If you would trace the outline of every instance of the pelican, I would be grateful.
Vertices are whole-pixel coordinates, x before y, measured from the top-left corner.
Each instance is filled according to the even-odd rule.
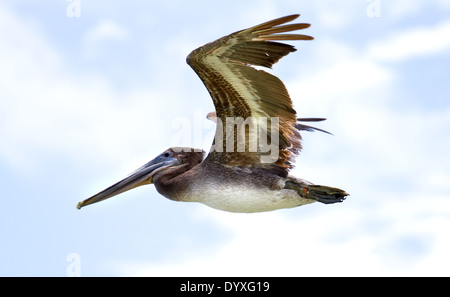
[[[171,147],[124,179],[78,204],[77,209],[109,198],[142,185],[154,184],[160,194],[174,201],[199,202],[216,209],[230,212],[251,213],[296,207],[318,201],[327,204],[342,202],[348,194],[341,189],[315,184],[289,175],[296,157],[302,148],[300,131],[325,131],[300,122],[312,122],[325,120],[321,118],[297,118],[292,102],[284,85],[280,79],[259,68],[263,67],[270,68],[283,57],[297,50],[291,45],[279,42],[285,40],[313,40],[311,36],[298,34],[284,33],[308,28],[310,24],[301,23],[287,24],[300,16],[296,14],[272,20],[250,28],[233,33],[196,49],[188,55],[187,62],[197,74],[209,92],[216,110],[208,114],[208,118],[216,122],[216,132],[212,146],[208,154],[199,149],[183,147]]]

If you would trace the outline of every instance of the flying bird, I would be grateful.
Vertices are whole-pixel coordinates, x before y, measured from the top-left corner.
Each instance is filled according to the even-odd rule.
[[[216,122],[216,131],[214,141],[208,154],[199,149],[183,147],[171,147],[124,179],[78,204],[79,208],[101,201],[142,185],[154,184],[160,194],[174,201],[199,202],[222,211],[246,213],[270,211],[278,209],[295,207],[318,201],[327,204],[342,202],[348,194],[341,189],[315,184],[289,174],[295,159],[302,148],[300,131],[326,131],[304,124],[324,120],[323,118],[298,118],[285,86],[279,78],[261,69],[261,67],[270,68],[283,57],[296,50],[294,46],[278,41],[299,40],[313,40],[311,36],[291,33],[291,32],[308,28],[310,24],[301,23],[285,24],[299,18],[298,14],[275,19],[250,28],[233,33],[196,49],[188,55],[187,62],[197,74],[209,92],[216,110],[208,114],[208,118]]]

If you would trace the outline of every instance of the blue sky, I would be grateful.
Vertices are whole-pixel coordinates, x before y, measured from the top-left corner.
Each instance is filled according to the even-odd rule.
[[[68,17],[67,7],[75,2],[59,0],[37,1],[0,1],[0,177],[2,185],[0,215],[0,276],[66,276],[75,264],[81,276],[324,276],[449,275],[450,225],[450,107],[448,78],[450,74],[450,1],[362,0],[336,1],[221,1],[121,1],[79,0],[79,17]],[[210,149],[212,125],[201,117],[213,110],[213,105],[201,82],[185,62],[185,57],[195,48],[232,32],[292,13],[301,13],[299,21],[313,24],[306,32],[315,37],[314,41],[293,42],[298,51],[281,60],[271,72],[284,80],[300,116],[329,118],[320,127],[332,132],[334,136],[317,133],[304,134],[303,150],[291,174],[317,183],[343,188],[352,195],[339,205],[313,204],[297,208],[258,214],[235,214],[218,211],[196,203],[177,203],[160,196],[152,186],[141,187],[109,200],[77,211],[76,204],[122,178],[170,146],[183,144]],[[180,131],[179,122],[191,124],[191,130]]]

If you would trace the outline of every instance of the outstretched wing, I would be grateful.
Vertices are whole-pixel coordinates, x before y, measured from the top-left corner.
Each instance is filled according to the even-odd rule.
[[[286,55],[297,50],[292,45],[276,42],[282,40],[312,40],[311,36],[296,34],[278,34],[308,28],[309,24],[284,24],[295,19],[300,15],[292,15],[273,20],[247,29],[236,32],[205,45],[191,52],[187,58],[187,62],[201,79],[211,95],[215,106],[217,118],[223,125],[217,127],[215,142],[209,156],[226,165],[235,166],[263,166],[262,163],[270,163],[283,171],[287,175],[287,170],[293,167],[292,163],[295,156],[301,149],[301,137],[297,128],[297,117],[290,98],[284,85],[280,79],[262,70],[255,69],[252,65],[270,68],[280,59]],[[239,152],[236,131],[227,129],[227,120],[238,118],[246,120],[250,118],[254,119],[260,129],[259,118],[268,119],[265,131],[269,144],[277,143],[278,152],[271,162],[261,162],[261,156],[269,154],[258,147],[254,152],[247,144],[244,152]],[[269,123],[278,121],[276,128]],[[246,126],[246,132],[252,134]],[[275,140],[273,135],[278,135]],[[234,141],[233,145],[229,144]]]

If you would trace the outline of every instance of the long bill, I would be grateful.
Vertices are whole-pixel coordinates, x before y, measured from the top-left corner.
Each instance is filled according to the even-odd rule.
[[[161,157],[158,157],[143,166],[138,169],[127,177],[102,191],[92,196],[77,204],[77,209],[80,209],[85,206],[102,201],[134,188],[140,186],[153,183],[153,178],[155,174],[169,167],[179,165],[179,161],[175,158],[165,158],[163,161]]]

